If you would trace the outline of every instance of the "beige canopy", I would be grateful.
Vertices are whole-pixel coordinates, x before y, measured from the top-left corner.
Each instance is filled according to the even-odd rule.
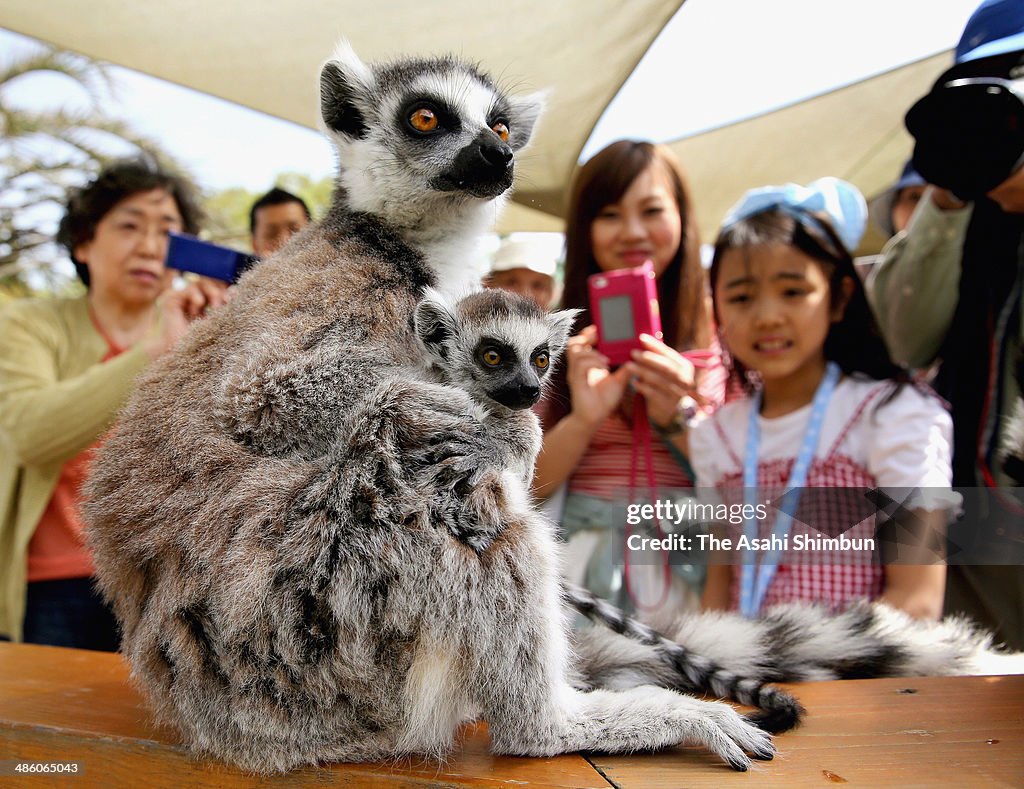
[[[517,92],[548,91],[548,109],[523,165],[513,205],[501,222],[501,229],[558,230],[568,182],[581,150],[598,118],[681,2],[677,0],[513,0],[488,4],[475,0],[293,0],[270,2],[255,0],[0,0],[0,26],[305,125],[317,127],[319,67],[344,35],[364,60],[383,59],[404,54],[456,53],[479,62],[509,88]],[[704,239],[710,239],[726,208],[748,187],[790,180],[805,182],[826,173],[850,179],[870,196],[893,179],[911,146],[901,124],[904,111],[951,61],[948,53],[778,111],[672,143],[690,173]],[[244,129],[211,129],[211,134],[244,134]]]

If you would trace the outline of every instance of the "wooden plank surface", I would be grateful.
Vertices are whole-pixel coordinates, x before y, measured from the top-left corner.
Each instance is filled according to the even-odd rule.
[[[104,787],[137,786],[157,789],[206,786],[223,788],[281,786],[298,788],[335,786],[356,787],[592,787],[607,789],[609,785],[584,758],[574,754],[544,760],[491,756],[485,725],[466,727],[461,746],[445,764],[409,760],[393,764],[336,764],[270,778],[255,777],[214,762],[196,760],[185,750],[172,730],[155,725],[143,700],[129,684],[127,667],[119,655],[0,642],[0,760],[79,761],[84,765],[82,775],[57,778],[50,776],[0,777],[1,787]]]
[[[673,787],[875,786],[1024,786],[1024,677],[934,678],[807,683],[790,687],[809,711],[801,728],[776,738],[779,756],[747,773],[736,773],[700,748],[679,748],[661,753],[615,757],[591,755],[588,761],[576,755],[547,759],[516,759],[489,755],[486,726],[466,727],[461,746],[445,764],[407,761],[390,765],[338,764],[267,779],[250,776],[217,763],[192,759],[171,730],[155,726],[143,701],[129,684],[127,668],[118,655],[0,643],[0,759],[83,762],[84,774],[55,780],[49,777],[0,778],[0,786],[120,786],[315,787],[333,786],[402,787],[619,787],[623,789]]]
[[[680,787],[837,787],[843,785],[866,787],[1024,787],[1024,676],[917,678],[811,683],[788,686],[809,712],[801,727],[775,738],[779,753],[773,761],[758,763],[749,773],[736,773],[710,755],[693,748],[679,748],[656,754],[623,757],[593,756],[592,761],[614,785],[623,789],[676,789]]]

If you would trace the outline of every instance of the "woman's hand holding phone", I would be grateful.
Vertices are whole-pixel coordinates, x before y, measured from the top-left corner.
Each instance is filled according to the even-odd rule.
[[[688,396],[703,406],[704,400],[697,390],[695,363],[659,340],[646,334],[641,334],[639,338],[643,348],[632,352],[632,361],[624,366],[632,377],[635,389],[646,398],[649,418],[656,426],[665,427],[672,422],[684,399]]]
[[[566,347],[567,380],[572,402],[572,415],[593,430],[618,407],[622,400],[629,382],[631,364],[623,365],[612,373],[608,358],[596,350],[597,331],[595,326],[588,326],[577,335],[570,339]]]
[[[145,341],[145,350],[151,359],[155,359],[172,349],[183,336],[193,322],[203,317],[209,309],[213,309],[226,303],[230,297],[230,291],[225,283],[206,277],[200,277],[195,280],[187,283],[183,289],[167,289],[156,302],[159,312],[158,327]]]

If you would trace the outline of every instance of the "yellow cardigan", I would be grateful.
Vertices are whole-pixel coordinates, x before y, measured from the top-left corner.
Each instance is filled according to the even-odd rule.
[[[147,365],[148,357],[139,345],[102,364],[109,347],[90,319],[85,297],[70,299],[18,300],[0,305],[0,637],[21,640],[25,604],[28,543],[52,495],[63,464],[104,435],[131,391],[135,377]]]

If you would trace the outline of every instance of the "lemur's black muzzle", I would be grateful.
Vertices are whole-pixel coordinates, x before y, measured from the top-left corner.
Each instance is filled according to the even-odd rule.
[[[511,186],[513,174],[513,152],[510,146],[501,140],[492,131],[488,130],[482,132],[472,141],[461,149],[456,156],[450,169],[439,177],[436,183],[437,187],[445,191],[464,190],[478,197],[490,198],[501,194]]]
[[[514,410],[520,410],[532,407],[539,401],[541,393],[541,387],[534,383],[521,382],[488,393],[490,397],[502,405]]]

